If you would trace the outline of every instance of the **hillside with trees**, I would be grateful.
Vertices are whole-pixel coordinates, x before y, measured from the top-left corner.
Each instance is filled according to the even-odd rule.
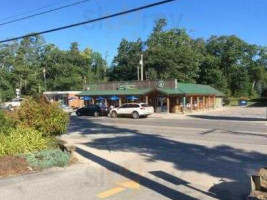
[[[176,78],[180,82],[188,82],[204,84],[208,84],[222,91],[229,96],[239,97],[244,96],[252,98],[267,96],[267,47],[250,44],[234,35],[228,36],[212,36],[206,40],[200,38],[194,39],[183,29],[177,28],[167,29],[167,20],[161,19],[156,22],[152,32],[146,40],[128,41],[123,38],[118,48],[118,53],[114,58],[112,64],[108,67],[107,62],[100,53],[96,52],[89,48],[81,51],[78,43],[73,42],[68,50],[63,50],[52,44],[47,44],[42,36],[29,37],[17,42],[0,45],[0,101],[8,100],[14,96],[15,88],[20,88],[23,95],[32,95],[38,93],[42,93],[45,89],[50,91],[57,90],[82,90],[83,83],[100,81],[127,80],[137,80],[137,67],[142,53],[144,56],[145,79],[159,79]]]

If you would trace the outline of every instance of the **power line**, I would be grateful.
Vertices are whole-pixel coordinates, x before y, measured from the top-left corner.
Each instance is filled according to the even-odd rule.
[[[49,10],[38,13],[31,15],[30,15],[20,18],[5,22],[1,23],[0,22],[0,26],[1,26],[13,23],[19,21],[20,21],[31,18],[42,15],[56,11],[67,8],[73,6],[83,3],[90,1],[91,0],[81,0],[83,1],[79,1],[74,3],[59,7]]]
[[[162,1],[154,3],[128,10],[113,14],[98,18],[81,22],[69,25],[56,28],[39,32],[27,34],[27,35],[20,36],[7,39],[0,41],[0,43],[3,43],[16,40],[21,39],[28,37],[35,36],[48,33],[62,30],[67,29],[78,26],[103,20],[119,16],[135,12],[153,7],[165,4],[176,1],[177,0],[164,0],[166,1]]]
[[[25,11],[25,12],[14,15],[0,19],[0,21],[4,21],[8,19],[10,19],[21,16],[27,14],[41,10],[47,8],[60,4],[64,3],[61,1],[60,1],[52,4],[51,4],[41,7],[31,10]]]

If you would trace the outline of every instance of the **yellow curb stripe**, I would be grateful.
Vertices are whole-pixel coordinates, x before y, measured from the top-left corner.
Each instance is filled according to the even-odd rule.
[[[121,187],[116,187],[114,188],[98,194],[95,196],[98,197],[102,199],[112,196],[125,190],[125,188]]]
[[[117,185],[127,188],[135,189],[139,189],[140,188],[140,184],[134,181],[126,181],[128,182],[117,183]]]

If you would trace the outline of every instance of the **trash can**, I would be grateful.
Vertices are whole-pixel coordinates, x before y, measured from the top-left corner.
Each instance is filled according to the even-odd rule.
[[[247,106],[248,101],[246,100],[241,99],[239,100],[238,101],[238,105],[241,106]]]

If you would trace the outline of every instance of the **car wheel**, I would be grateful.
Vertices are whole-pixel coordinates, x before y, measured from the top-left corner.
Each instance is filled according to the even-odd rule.
[[[114,110],[111,114],[112,119],[113,118],[116,118],[117,116],[117,114]]]
[[[81,116],[81,112],[77,111],[79,112],[76,112],[77,116]]]
[[[138,112],[134,112],[133,111],[132,116],[134,119],[138,119],[139,117],[139,113]]]
[[[94,116],[97,117],[99,117],[99,112],[94,112]]]

